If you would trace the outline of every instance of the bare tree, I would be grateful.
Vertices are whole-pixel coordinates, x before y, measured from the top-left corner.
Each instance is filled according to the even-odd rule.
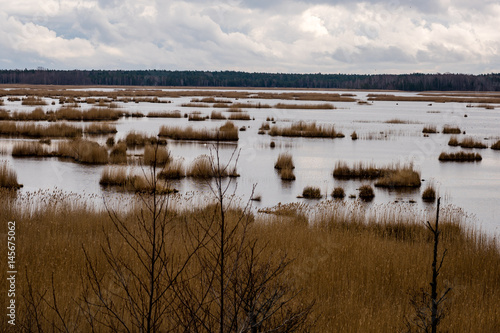
[[[85,312],[88,324],[94,329],[102,325],[113,331],[144,332],[166,331],[175,327],[175,323],[167,322],[171,315],[174,298],[172,291],[173,286],[180,281],[181,274],[194,253],[185,255],[172,247],[170,243],[179,232],[170,210],[171,194],[159,194],[160,188],[157,178],[157,162],[158,143],[154,148],[154,158],[149,169],[143,169],[143,173],[149,184],[147,193],[138,193],[141,207],[133,222],[122,217],[106,204],[111,223],[110,231],[104,227],[105,242],[101,246],[101,262],[96,258],[91,256],[85,246],[83,249],[86,260],[86,269],[84,279],[84,293],[81,307]]]
[[[196,332],[283,332],[304,331],[307,327],[307,320],[312,308],[312,303],[305,306],[295,306],[297,294],[285,279],[285,272],[290,262],[285,256],[277,256],[268,252],[265,245],[261,246],[258,240],[252,238],[249,233],[254,218],[250,211],[250,199],[245,207],[236,207],[231,204],[234,196],[229,194],[233,179],[226,180],[227,170],[238,162],[238,154],[235,149],[226,165],[221,163],[219,145],[215,144],[210,154],[213,182],[207,180],[216,203],[202,210],[191,227],[190,235],[194,245],[200,246],[195,253],[194,267],[190,277],[183,280],[183,284],[176,285],[176,293],[180,302],[178,317],[185,331]]]
[[[439,236],[441,232],[439,229],[439,218],[440,202],[441,198],[438,198],[437,203],[436,221],[433,227],[428,220],[426,226],[433,235],[433,249],[432,276],[430,284],[431,290],[430,294],[423,289],[411,295],[410,303],[415,310],[415,314],[412,320],[406,320],[406,324],[408,332],[413,332],[415,331],[436,333],[438,326],[445,315],[443,308],[443,304],[446,300],[451,288],[446,288],[439,298],[438,293],[438,279],[447,251],[445,248],[440,260],[438,255]]]

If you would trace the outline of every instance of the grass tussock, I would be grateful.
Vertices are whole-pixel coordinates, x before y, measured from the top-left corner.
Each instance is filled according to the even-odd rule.
[[[158,178],[168,180],[177,180],[186,177],[186,173],[185,169],[181,160],[176,160],[174,161],[169,163],[162,169],[158,175]]]
[[[204,121],[209,118],[208,117],[208,116],[203,115],[200,111],[195,111],[189,114],[188,115],[188,121]]]
[[[435,201],[436,197],[436,192],[433,185],[431,184],[429,184],[424,190],[422,193],[422,198],[424,201],[431,202]]]
[[[318,199],[322,198],[321,191],[319,187],[307,186],[303,189],[302,196],[303,198],[312,199]]]
[[[230,114],[229,119],[230,120],[251,120],[251,119],[250,115],[246,112],[234,112]]]
[[[109,162],[113,164],[127,164],[127,146],[125,142],[121,142],[116,145],[112,147],[109,157]]]
[[[205,141],[238,141],[238,130],[231,121],[226,123],[218,129],[220,130],[198,129],[194,129],[191,127],[181,127],[179,126],[175,127],[163,126],[161,127],[158,135],[161,137],[166,137],[175,140],[182,140]]]
[[[155,189],[157,194],[167,194],[176,192],[176,190],[168,188],[164,182],[156,180],[154,181],[143,174],[133,174],[131,171],[127,172],[127,167],[106,167],[103,171],[99,182],[101,186],[106,186],[119,187],[123,190],[130,192],[143,193],[152,193]]]
[[[369,164],[361,162],[354,164],[352,168],[345,161],[337,161],[333,173],[333,178],[344,179],[378,179],[374,186],[383,187],[421,187],[420,172],[415,171],[412,164],[404,166],[400,165],[393,165],[382,167],[377,167],[374,163]]]
[[[393,119],[388,120],[383,123],[392,124],[414,124],[418,123],[418,122],[407,120],[405,120],[397,118],[393,118]]]
[[[373,199],[375,195],[373,189],[371,185],[365,184],[366,185],[362,185],[359,189],[359,198],[361,198],[363,200],[369,200]]]
[[[375,184],[376,187],[421,187],[421,181],[420,172],[414,170],[412,164],[405,166],[398,166],[393,169],[383,170],[383,176],[376,181]]]
[[[208,179],[216,177],[238,177],[239,175],[234,167],[227,166],[218,170],[211,160],[208,155],[201,155],[195,159],[187,169],[186,172],[186,176],[196,178],[204,179]]]
[[[259,103],[235,103],[231,104],[231,109],[253,108],[258,108],[256,109],[265,108],[269,108],[273,107],[271,105],[258,102]],[[216,103],[212,105],[214,106],[212,107],[219,108],[226,108],[228,107],[227,103]],[[227,111],[231,112],[230,110]]]
[[[206,97],[202,98],[195,98],[191,99],[191,103],[217,103],[226,104],[230,104],[233,102],[230,100],[222,99],[218,99],[214,97]]]
[[[285,168],[280,169],[280,174],[281,180],[290,181],[292,181],[296,179],[292,168],[285,167]]]
[[[378,168],[374,163],[368,164],[361,162],[355,164],[352,168],[344,161],[337,161],[334,169],[333,174],[334,178],[343,179],[373,179],[377,178],[382,177],[383,173],[382,168]]]
[[[170,152],[165,147],[161,146],[146,145],[144,150],[143,163],[151,166],[156,163],[156,166],[164,166],[171,161],[172,158]]]
[[[50,124],[46,126],[37,124],[25,123],[19,124],[12,122],[2,122],[0,125],[0,135],[4,136],[15,137],[38,138],[48,137],[53,138],[74,138],[82,136],[82,129],[78,127],[67,124]]]
[[[410,304],[409,292],[423,289],[430,292],[431,260],[433,248],[431,235],[424,225],[424,221],[434,221],[435,211],[428,214],[417,208],[398,205],[369,206],[355,201],[326,201],[313,205],[295,204],[281,205],[262,210],[247,232],[266,245],[263,255],[286,252],[291,261],[287,268],[284,280],[292,282],[300,291],[297,302],[315,300],[313,311],[314,323],[312,332],[399,332],[405,330],[405,318],[414,318],[415,311]],[[97,210],[67,194],[53,193],[40,193],[30,196],[20,193],[14,198],[3,193],[0,197],[0,221],[16,221],[23,241],[16,244],[16,254],[22,259],[25,275],[33,277],[33,294],[44,293],[53,280],[58,306],[81,332],[93,331],[76,303],[86,290],[80,275],[86,263],[82,245],[86,248],[88,257],[102,258],[100,245],[121,240],[113,228],[107,212]],[[450,206],[444,206],[440,212],[440,250],[448,249],[439,276],[439,292],[445,287],[453,287],[449,298],[444,302],[445,315],[439,327],[442,332],[495,332],[499,322],[498,307],[500,300],[500,252],[497,241],[466,227],[468,221],[464,214]],[[187,202],[188,209],[168,211],[172,227],[181,227],[167,234],[168,251],[184,249],[184,245],[192,239],[178,233],[187,225],[194,224],[214,209],[194,207]],[[15,325],[27,327],[35,315],[30,316],[29,288],[23,275],[16,282],[16,306],[20,314]],[[137,218],[141,214],[140,207],[117,212],[134,236],[141,230]],[[59,316],[41,301],[38,310],[43,314],[40,331],[53,331],[52,322],[59,323]],[[180,328],[170,326],[167,319],[158,330],[173,331]],[[112,269],[102,265],[99,271],[104,277],[113,274]],[[135,268],[134,254],[129,255],[126,265]],[[107,327],[97,322],[94,331],[106,331]],[[0,325],[0,330],[8,332],[8,324],[5,319]],[[239,215],[228,212],[227,219],[237,219]],[[175,300],[170,293],[162,300]],[[45,300],[52,302],[50,290]],[[132,277],[129,285],[138,286]],[[45,203],[38,206],[33,199]],[[107,290],[114,291],[114,283]],[[177,310],[175,302],[171,309]]]
[[[268,134],[272,136],[296,137],[319,138],[343,138],[344,134],[336,131],[333,125],[317,125],[315,122],[309,123],[303,121],[299,121],[292,124],[288,127],[284,127],[272,126]]]
[[[162,112],[149,112],[147,115],[147,117],[152,118],[182,118],[182,115],[180,111],[178,110],[174,110],[176,111]]]
[[[279,103],[274,106],[274,108],[281,109],[336,109],[336,107],[332,104],[328,103],[316,104],[293,104]]]
[[[185,103],[181,104],[182,107],[186,107],[201,108],[206,108],[210,107],[210,105],[205,103]]]
[[[47,103],[43,98],[36,96],[28,96],[25,98],[23,98],[21,103],[22,105],[31,106],[38,106],[47,105]]]
[[[52,152],[44,145],[38,142],[29,141],[31,142],[16,142],[13,147],[12,152],[12,157],[48,157],[52,156]]]
[[[289,153],[280,153],[276,162],[275,163],[274,168],[279,170],[284,169],[293,169],[295,168],[292,155]]]
[[[332,192],[332,197],[336,199],[343,199],[346,195],[344,189],[341,187],[335,187],[333,191]]]
[[[147,144],[155,145],[156,144],[165,145],[167,141],[156,138],[158,137],[153,136],[149,136],[143,133],[141,133],[134,131],[132,131],[127,134],[125,138],[125,142],[128,147],[142,147],[146,145]]]
[[[445,134],[461,134],[461,129],[459,127],[451,125],[444,125],[443,128],[442,133]]]
[[[496,141],[493,145],[492,144],[490,148],[494,150],[500,150],[500,140]]]
[[[73,140],[75,141],[63,142],[58,143],[57,149],[55,153],[56,156],[64,158],[70,158],[79,163],[88,164],[108,164],[108,153],[106,148],[93,141],[81,140]]]
[[[210,119],[215,120],[224,120],[228,119],[219,111],[216,111],[214,110],[211,112]]]
[[[467,137],[463,139],[462,139],[459,144],[461,148],[469,148],[484,149],[488,146],[480,141],[475,140],[473,137]]]
[[[467,152],[459,151],[461,152],[452,153],[442,152],[439,156],[439,160],[442,161],[447,161],[466,162],[472,162],[481,161],[482,157],[479,153]]]
[[[15,171],[10,168],[6,162],[2,161],[1,163],[0,161],[0,188],[14,189],[18,189],[22,187],[22,185],[18,183],[17,177],[17,173]]]
[[[435,125],[427,125],[423,127],[422,133],[427,134],[434,134],[438,133],[437,128]]]
[[[85,133],[91,135],[104,135],[113,134],[117,133],[116,126],[108,124],[98,124],[94,123],[85,127]]]
[[[460,143],[459,142],[458,138],[455,136],[451,136],[448,142],[449,147],[450,146],[459,146]]]
[[[351,134],[351,138],[352,140],[356,140],[358,139],[358,135],[357,135],[356,131],[353,131]]]

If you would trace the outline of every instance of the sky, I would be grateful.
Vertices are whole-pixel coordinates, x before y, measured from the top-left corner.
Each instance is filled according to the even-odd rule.
[[[189,0],[185,1],[123,0],[0,0],[0,69],[29,69],[41,67],[52,69],[108,69],[141,70],[145,69],[265,72],[282,73],[353,73],[357,74],[410,73],[458,73],[479,74],[500,72],[500,2],[487,0],[336,0],[332,1],[310,0]]]

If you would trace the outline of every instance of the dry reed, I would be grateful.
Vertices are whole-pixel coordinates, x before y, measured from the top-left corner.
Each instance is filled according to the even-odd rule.
[[[213,110],[211,113],[210,118],[210,119],[215,120],[225,120],[227,119],[224,115],[223,116],[221,112]]]
[[[310,123],[307,123],[303,121],[299,121],[294,123],[288,127],[281,127],[273,126],[268,133],[269,135],[274,136],[297,137],[320,138],[343,138],[344,134],[336,131],[333,125],[318,125],[314,122]]]
[[[317,187],[307,186],[303,189],[302,196],[303,198],[312,199],[319,199],[322,197],[320,188]]]
[[[48,150],[49,149],[40,143],[36,142],[29,141],[31,142],[18,142],[14,144],[12,151],[12,156],[17,157],[49,157],[53,154]]]
[[[18,189],[22,187],[22,185],[18,183],[17,176],[16,172],[10,168],[6,162],[2,161],[1,163],[0,161],[0,188],[17,189]]]
[[[81,140],[74,140],[76,141],[64,142],[59,142],[55,155],[59,157],[70,158],[74,160],[79,163],[88,164],[108,164],[108,153],[106,148],[93,141]]]
[[[424,127],[422,131],[422,133],[429,134],[433,134],[437,133],[437,129],[435,125],[428,125],[424,126]]]
[[[459,151],[461,152],[454,153],[450,153],[442,152],[439,156],[439,160],[442,161],[448,161],[467,162],[471,162],[480,161],[482,160],[482,156],[478,153],[470,153]]]
[[[60,138],[64,137],[69,138],[73,138],[82,136],[82,130],[81,128],[66,124],[51,124],[47,126],[40,125],[34,124],[17,124],[13,122],[2,122],[0,125],[0,135],[14,137],[41,138],[43,137]]]
[[[493,145],[492,144],[490,148],[494,150],[500,150],[500,140],[496,141]]]
[[[318,104],[293,104],[279,103],[274,106],[274,108],[281,109],[336,109],[336,107],[332,104],[328,103]]]
[[[106,124],[95,124],[95,123],[85,127],[85,132],[86,134],[95,135],[102,135],[113,134],[117,133],[116,127],[114,125]]]
[[[293,169],[288,167],[283,167],[285,168],[280,169],[280,174],[281,180],[290,181],[292,181],[296,179],[295,175],[294,174]]]
[[[147,115],[147,117],[152,118],[182,118],[182,114],[181,113],[179,110],[174,110],[176,111],[164,112],[149,112]]]
[[[444,134],[461,134],[461,131],[459,127],[450,125],[444,125],[442,132]]]
[[[483,149],[487,148],[487,145],[486,145],[480,141],[476,141],[474,138],[470,137],[465,137],[467,138],[462,139],[459,144],[461,148],[470,148]]]
[[[343,188],[341,187],[335,187],[332,193],[332,197],[336,199],[343,199],[345,196],[345,192]]]
[[[429,184],[424,190],[422,193],[422,199],[425,201],[431,202],[435,201],[436,197],[436,192],[432,184]]]
[[[359,198],[363,199],[364,200],[371,200],[375,195],[373,189],[370,185],[366,184],[364,185],[362,185],[359,189]]]
[[[275,163],[274,168],[281,170],[282,169],[289,169],[291,170],[295,168],[292,155],[289,153],[280,153],[276,162]]]
[[[171,162],[164,167],[160,172],[158,175],[158,178],[171,180],[180,179],[186,177],[186,172],[183,165],[181,160],[178,160]]]
[[[175,140],[182,140],[205,141],[238,141],[238,131],[236,127],[228,125],[228,123],[220,127],[219,130],[198,129],[194,129],[191,127],[173,127],[163,126],[161,127],[158,135],[162,137],[166,137]]]
[[[122,142],[120,143],[119,143],[111,149],[111,150],[109,158],[110,163],[115,164],[127,164],[127,147],[126,143]]]
[[[146,145],[144,150],[143,163],[152,166],[154,163],[158,166],[164,166],[171,161],[172,158],[170,153],[165,147],[161,146]]]

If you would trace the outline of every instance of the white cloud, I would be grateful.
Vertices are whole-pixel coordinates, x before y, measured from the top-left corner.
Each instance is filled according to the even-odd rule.
[[[500,32],[497,26],[500,5],[493,1],[474,3],[467,1],[451,1],[371,0],[360,2],[340,0],[334,1],[289,1],[199,0],[162,2],[153,0],[69,0],[61,2],[54,0],[41,1],[22,0],[5,3],[0,9],[0,33],[4,36],[0,41],[0,66],[7,68],[35,67],[42,62],[57,68],[113,68],[136,69],[148,68],[171,69],[228,70],[298,72],[418,72],[448,71],[481,73],[500,70],[499,58]]]

